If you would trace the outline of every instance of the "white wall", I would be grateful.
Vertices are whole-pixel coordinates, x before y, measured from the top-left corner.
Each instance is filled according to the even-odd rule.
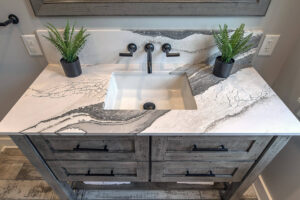
[[[294,137],[283,150],[262,173],[262,177],[270,193],[274,200],[300,200],[300,188],[299,184],[300,176],[300,137]],[[280,74],[276,80],[275,79],[274,88],[278,94],[294,113],[300,112],[300,104],[297,100],[300,96],[300,64],[299,60],[300,56],[300,35],[298,41],[294,45],[294,51],[290,55],[284,64]]]
[[[300,35],[297,42],[295,43],[293,48],[294,50],[290,55],[283,66],[279,76],[278,77],[274,83],[274,89],[276,90],[278,94],[288,106],[295,114],[298,114],[298,118],[300,118],[300,64]]]
[[[281,70],[281,67],[292,49],[293,44],[300,32],[299,23],[300,14],[298,11],[300,4],[300,0],[272,0],[269,10],[266,17],[79,17],[69,18],[73,21],[76,21],[79,26],[85,26],[89,28],[108,28],[137,29],[209,29],[214,28],[221,24],[227,23],[232,29],[238,26],[242,23],[246,23],[247,29],[262,29],[267,33],[278,34],[282,35],[277,48],[272,57],[260,57],[255,59],[255,66],[267,81],[272,84]],[[46,64],[45,60],[41,57],[30,57],[25,50],[25,48],[20,38],[21,34],[32,34],[38,28],[42,28],[48,22],[52,23],[56,26],[63,26],[68,18],[62,17],[57,17],[37,18],[34,16],[28,0],[0,0],[0,19],[5,20],[10,12],[18,15],[20,19],[20,24],[16,26],[11,26],[4,28],[0,28],[0,119],[5,115],[30,84],[36,77]]]
[[[278,155],[264,171],[262,174],[263,179],[268,189],[273,200],[300,200],[300,187],[299,183],[300,177],[300,161],[299,157],[300,153],[300,137],[294,137],[282,151]]]

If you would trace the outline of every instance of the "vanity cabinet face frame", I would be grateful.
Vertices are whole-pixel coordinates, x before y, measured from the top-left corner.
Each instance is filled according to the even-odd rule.
[[[41,174],[46,182],[52,187],[61,200],[76,200],[76,195],[72,189],[69,182],[61,180],[80,179],[80,174],[72,173],[70,177],[70,169],[69,172],[69,177],[63,176],[58,179],[57,174],[55,175],[50,167],[52,161],[45,161],[37,148],[31,140],[29,136],[23,135],[12,135],[11,137],[15,143],[32,164]],[[290,140],[291,136],[273,136],[270,142],[259,156],[254,162],[250,169],[242,179],[240,182],[234,182],[230,183],[222,195],[222,199],[227,200],[232,200],[239,199],[242,195],[257,178],[259,174],[261,174],[263,170],[274,158]],[[94,164],[95,160],[91,163],[86,161],[81,163],[86,169],[84,175],[92,168],[104,167],[110,169],[117,164],[119,167],[119,162],[96,161],[96,165]],[[61,171],[63,167],[74,166],[76,161],[53,161],[54,168],[56,168],[56,173],[65,173],[65,170]],[[149,163],[143,162],[146,166],[142,167],[141,163],[126,162],[129,169],[151,170],[151,167],[148,169]],[[174,162],[156,162],[159,168],[160,176],[157,177],[160,181],[163,174],[162,167],[164,166],[169,167]],[[102,176],[97,173],[104,173],[92,170],[89,175],[97,180],[102,179],[108,175]],[[144,181],[150,173],[145,172],[139,173],[137,171],[135,178]],[[209,161],[207,164],[207,169],[211,169],[211,171],[217,175],[217,171],[213,171],[213,168]],[[238,176],[235,172],[231,178],[239,180],[242,176]],[[245,166],[238,174],[242,174],[249,166]],[[236,162],[230,162],[232,167],[234,168]],[[189,171],[189,175],[194,175],[195,171]],[[194,161],[190,161],[190,166],[194,166]],[[177,164],[182,166],[182,161]],[[140,176],[137,174],[142,174],[145,176]],[[242,162],[246,164],[250,162]],[[114,170],[112,174],[116,174]],[[162,183],[166,186],[168,184]],[[220,161],[225,163],[226,161]],[[197,170],[196,173],[200,173]],[[160,188],[164,190],[164,187]],[[102,163],[101,166],[98,164]]]
[[[111,16],[265,16],[271,0],[70,0],[30,0],[33,9],[36,16]]]

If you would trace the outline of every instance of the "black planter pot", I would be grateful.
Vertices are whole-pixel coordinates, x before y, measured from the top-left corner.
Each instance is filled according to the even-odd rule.
[[[213,74],[218,77],[225,78],[227,78],[230,74],[235,61],[234,58],[233,60],[232,58],[230,63],[226,63],[222,61],[221,56],[218,56],[216,59],[213,71]]]
[[[82,72],[80,62],[78,57],[77,60],[71,63],[67,62],[66,60],[62,58],[60,61],[66,76],[69,77],[76,77],[80,75],[81,75]]]

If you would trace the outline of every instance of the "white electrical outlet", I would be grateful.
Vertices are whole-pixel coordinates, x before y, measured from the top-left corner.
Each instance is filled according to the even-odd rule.
[[[36,35],[22,35],[22,38],[26,48],[29,54],[29,55],[34,56],[39,56],[43,55],[42,51],[41,50],[38,42],[35,36]]]
[[[263,56],[268,56],[272,55],[274,49],[280,37],[280,35],[266,35],[264,39],[264,41],[261,47],[258,55]]]

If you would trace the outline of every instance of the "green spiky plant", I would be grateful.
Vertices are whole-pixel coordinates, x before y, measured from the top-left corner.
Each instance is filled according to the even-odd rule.
[[[252,36],[252,33],[245,37],[244,36],[244,30],[245,24],[241,24],[239,28],[235,30],[235,31],[230,37],[228,31],[228,26],[225,24],[223,28],[219,24],[219,33],[213,32],[213,35],[215,39],[218,48],[222,54],[221,58],[223,62],[227,63],[231,63],[232,59],[239,54],[248,51],[252,46],[251,44],[247,44]]]
[[[89,35],[90,34],[86,34],[86,30],[82,26],[78,33],[74,35],[75,28],[75,24],[74,24],[71,29],[69,22],[67,22],[63,34],[61,35],[58,31],[53,25],[49,23],[46,27],[48,28],[48,36],[43,36],[47,39],[56,47],[62,56],[64,60],[65,60],[69,63],[71,63],[77,60],[79,52],[81,51],[85,44]]]

